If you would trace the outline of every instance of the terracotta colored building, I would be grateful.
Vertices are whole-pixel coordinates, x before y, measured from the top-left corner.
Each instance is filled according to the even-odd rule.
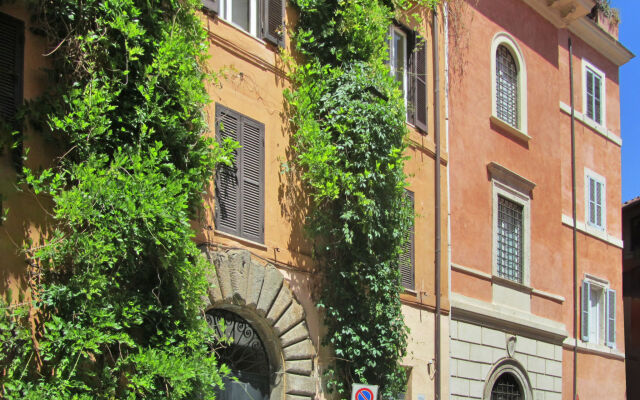
[[[292,27],[294,12],[281,0],[205,0],[202,20],[208,33],[211,71],[224,70],[224,77],[208,87],[213,102],[207,110],[211,135],[230,136],[241,143],[234,170],[220,169],[205,198],[208,212],[199,223],[194,222],[198,244],[217,267],[215,275],[210,277],[208,317],[213,323],[220,317],[242,330],[245,338],[235,337],[238,343],[252,350],[252,366],[246,368],[237,362],[237,355],[224,354],[240,381],[229,383],[225,397],[232,398],[246,390],[254,398],[302,400],[325,396],[321,376],[330,355],[320,345],[323,325],[311,294],[317,281],[310,246],[303,233],[305,196],[295,179],[282,172],[282,163],[290,158],[290,135],[283,90],[289,86],[279,49],[290,48],[289,38],[282,33],[282,26]],[[442,347],[441,371],[448,371],[449,304],[447,242],[447,170],[448,162],[445,111],[445,22],[440,11],[435,21],[429,17],[421,27],[391,26],[389,33],[394,38],[390,63],[405,86],[415,90],[406,94],[408,104],[414,104],[408,116],[409,133],[406,168],[416,216],[412,241],[402,265],[403,283],[407,289],[401,296],[406,321],[411,330],[407,357],[401,362],[410,372],[406,398],[427,399],[435,396],[435,335],[438,317]],[[0,236],[1,294],[11,288],[25,288],[25,264],[15,245],[52,222],[34,198],[11,189],[16,175],[8,152],[0,157],[0,190],[3,207],[12,210],[3,226],[9,234]],[[2,4],[0,8],[0,23],[16,32],[10,46],[15,49],[11,89],[4,88],[9,102],[16,105],[35,97],[47,83],[44,64],[45,43],[29,31],[29,14],[18,4]],[[441,278],[440,315],[436,313],[435,257],[436,253],[435,226],[437,209],[441,214],[440,262]],[[26,133],[27,146],[31,147],[29,166],[45,165],[50,158],[36,136]],[[417,51],[410,46],[416,29],[426,40],[426,46]],[[448,397],[448,376],[447,372],[440,374],[442,398]],[[436,207],[436,169],[440,174],[441,203]],[[6,113],[16,112],[14,108],[7,108]],[[440,129],[440,141],[435,140]]]
[[[640,196],[624,203],[622,209],[622,221],[624,246],[623,255],[623,290],[624,312],[625,354],[627,385],[627,399],[635,399],[640,397],[640,383],[637,379],[640,375]]]
[[[620,118],[619,67],[634,57],[617,39],[617,32],[592,11],[595,0],[480,0],[463,2],[455,11],[456,23],[450,24],[449,79],[450,90],[449,105],[451,232],[451,304],[450,383],[451,399],[575,399],[625,399],[625,349],[622,300],[622,224],[620,216]]]

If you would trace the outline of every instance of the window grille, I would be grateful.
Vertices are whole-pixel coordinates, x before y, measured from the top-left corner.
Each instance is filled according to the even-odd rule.
[[[496,105],[497,117],[502,120],[517,128],[519,127],[518,104],[518,72],[514,58],[510,51],[506,47],[501,45],[496,52]]]
[[[491,396],[491,400],[522,400],[522,394],[520,386],[516,378],[512,374],[508,373],[504,373],[497,379],[492,389]]]
[[[498,207],[497,252],[497,257],[498,275],[503,278],[522,283],[523,216],[523,206],[499,196]]]

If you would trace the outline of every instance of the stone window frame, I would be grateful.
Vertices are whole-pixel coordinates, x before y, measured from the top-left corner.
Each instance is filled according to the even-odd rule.
[[[515,359],[511,358],[504,358],[506,359],[499,360],[489,372],[485,381],[485,387],[483,393],[483,400],[491,400],[491,396],[493,387],[498,378],[504,374],[509,373],[516,378],[522,390],[522,400],[534,400],[533,394],[532,385],[524,367]]]
[[[531,224],[531,207],[532,191],[536,184],[500,165],[492,162],[487,165],[488,172],[491,178],[492,188],[492,275],[500,281],[508,281],[499,277],[498,270],[497,254],[498,248],[498,210],[499,196],[518,204],[523,207],[522,214],[522,282],[509,281],[513,284],[526,287],[530,287],[530,252],[531,236],[530,232]]]
[[[506,32],[499,32],[492,38],[491,51],[491,71],[492,93],[492,110],[491,121],[504,128],[509,132],[522,139],[528,140],[527,97],[527,72],[526,65],[522,51],[514,38]],[[497,117],[497,92],[496,69],[496,55],[499,46],[503,46],[509,50],[514,59],[518,73],[518,116],[519,126],[513,126]]]
[[[616,338],[617,332],[616,325],[616,300],[614,300],[614,311],[612,316],[610,313],[609,306],[609,299],[610,295],[617,296],[617,291],[611,288],[609,281],[591,274],[585,273],[581,286],[580,316],[581,316],[580,326],[582,342],[592,344],[596,346],[603,347],[616,348]],[[597,291],[601,292],[601,298],[599,302],[600,310],[598,317],[598,338],[591,338],[589,325],[585,332],[583,331],[585,328],[583,319],[586,312],[590,326],[593,317],[590,306],[585,311],[585,287],[590,291]],[[609,329],[610,319],[613,319],[613,337],[610,337]]]
[[[582,113],[585,119],[592,123],[597,127],[606,128],[606,74],[586,59],[582,58],[582,82]],[[600,111],[601,123],[596,122],[596,121],[587,115],[587,89],[586,84],[587,74],[587,70],[589,70],[600,77]]]

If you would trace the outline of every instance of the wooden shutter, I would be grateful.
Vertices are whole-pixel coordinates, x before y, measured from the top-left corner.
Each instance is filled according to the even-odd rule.
[[[263,0],[262,5],[263,10],[262,15],[262,38],[281,47],[284,47],[284,35],[285,25],[284,21],[285,9],[285,0]]]
[[[415,52],[415,48],[416,36],[415,32],[406,32],[406,39],[407,42],[406,47],[406,65],[407,87],[405,88],[407,101],[407,122],[416,125],[416,111],[417,107],[416,100],[416,62],[417,56]]]
[[[203,8],[208,11],[217,14],[219,13],[220,3],[221,0],[203,0]]]
[[[600,124],[602,123],[601,112],[601,80],[598,75],[594,74],[593,78],[594,108],[594,121]]]
[[[401,284],[406,288],[411,290],[415,289],[415,281],[414,232],[414,222],[412,217],[412,223],[410,228],[406,235],[401,255],[400,254],[399,266],[401,278]],[[409,201],[412,212],[415,208],[414,203],[414,193],[406,189],[405,194]]]
[[[240,174],[241,192],[241,216],[240,236],[256,242],[263,243],[264,239],[264,125],[248,118],[244,116],[242,126],[241,148],[242,156],[242,161]]]
[[[240,236],[240,226],[239,222],[240,212],[239,198],[240,192],[238,173],[242,161],[240,151],[236,149],[234,165],[230,167],[221,164],[216,171],[215,190],[216,199],[215,216],[215,225],[218,230]],[[216,134],[219,141],[229,137],[235,141],[240,141],[240,131],[241,117],[239,114],[216,104]]]
[[[587,281],[583,281],[582,288],[582,294],[581,331],[581,337],[584,342],[589,342],[589,318],[590,296],[590,283]]]
[[[17,109],[22,104],[23,74],[24,30],[24,23],[19,20],[0,12],[0,56],[0,118],[10,123],[14,122]]]
[[[590,119],[595,119],[594,107],[594,76],[593,72],[587,70],[586,75],[586,92],[587,106],[586,113],[587,117],[592,118]]]
[[[426,57],[427,45],[425,40],[418,35],[415,35],[415,45],[414,56],[415,60],[414,81],[415,116],[414,123],[416,127],[426,134],[427,130],[427,78]]]
[[[606,289],[606,343],[608,347],[615,347],[616,337],[616,291],[611,289]]]

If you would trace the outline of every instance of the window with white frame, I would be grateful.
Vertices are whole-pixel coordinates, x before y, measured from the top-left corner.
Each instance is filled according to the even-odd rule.
[[[610,347],[615,347],[616,329],[616,291],[609,288],[607,282],[594,278],[588,277],[583,280],[582,286],[581,325],[581,336],[583,341],[595,344],[605,344]]]
[[[583,112],[586,118],[590,119],[598,125],[605,126],[605,74],[587,61],[583,60],[582,70],[583,80]]]
[[[601,176],[590,170],[585,169],[585,201],[586,221],[589,226],[602,230],[604,230],[606,226],[606,183],[604,177]]]
[[[529,285],[530,277],[529,265],[530,243],[530,212],[531,194],[535,184],[515,173],[496,163],[490,163],[487,167],[492,179],[493,191],[493,275],[500,278],[524,285]]]
[[[398,83],[403,95],[407,116],[407,122],[413,125],[423,133],[427,133],[427,86],[426,41],[416,32],[404,27],[392,25],[389,31],[389,61],[390,73]]]
[[[254,36],[258,36],[258,0],[220,0],[220,15],[221,17]]]
[[[505,32],[500,32],[494,36],[492,43],[491,65],[492,69],[492,114],[495,118],[526,134],[527,130],[527,82],[526,67],[522,53],[515,39]]]

